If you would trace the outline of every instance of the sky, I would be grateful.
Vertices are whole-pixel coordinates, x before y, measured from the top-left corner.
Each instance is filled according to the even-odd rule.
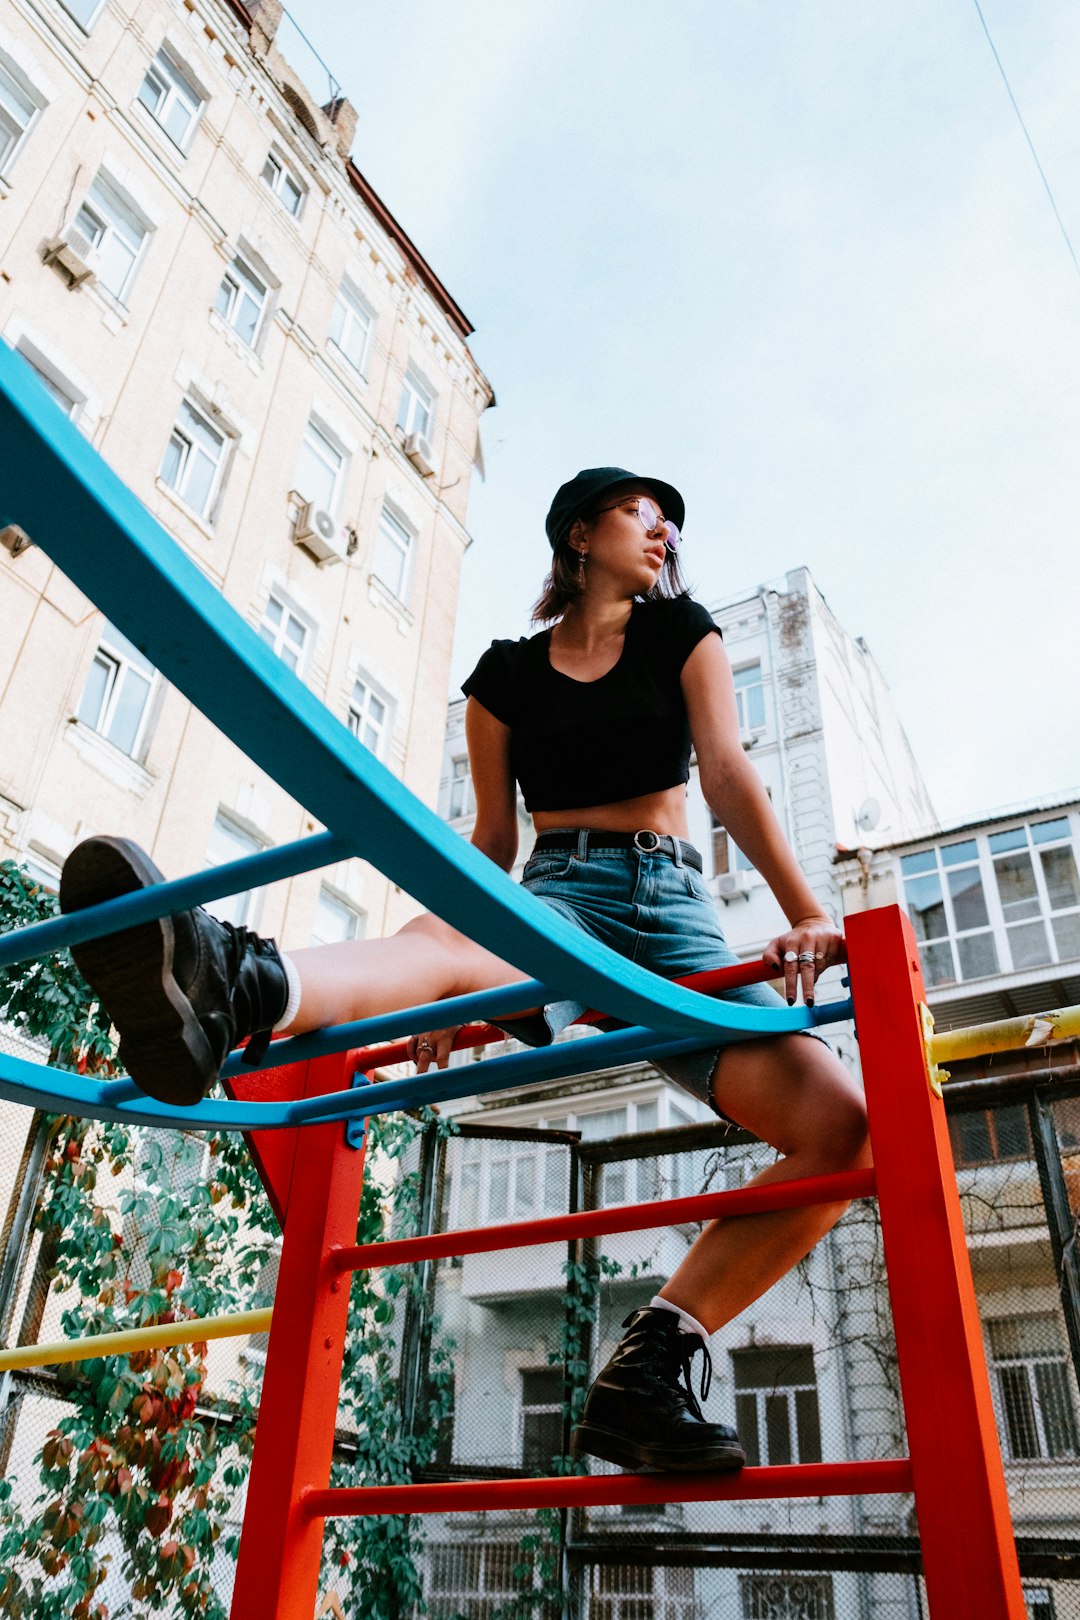
[[[882,670],[943,823],[1080,790],[1080,280],[971,0],[405,0],[375,8],[344,0],[289,0],[289,11],[360,112],[353,157],[477,329],[469,345],[498,396],[482,425],[487,480],[473,482],[454,662],[454,689],[493,637],[522,635],[549,560],[542,519],[556,487],[585,465],[619,465],[677,484],[687,501],[683,565],[696,597],[714,603],[805,565],[847,631],[864,637]],[[1072,0],[982,0],[983,12],[1070,238],[1080,254],[1080,14]],[[278,41],[303,69],[286,24]]]

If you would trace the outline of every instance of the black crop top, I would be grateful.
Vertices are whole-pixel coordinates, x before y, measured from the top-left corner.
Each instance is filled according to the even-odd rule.
[[[549,660],[550,629],[525,639],[494,641],[461,689],[511,729],[510,762],[529,811],[548,811],[617,803],[687,782],[692,739],[679,676],[690,651],[710,632],[721,633],[708,611],[688,596],[633,603],[621,656],[611,670],[597,680],[581,682],[554,669]]]

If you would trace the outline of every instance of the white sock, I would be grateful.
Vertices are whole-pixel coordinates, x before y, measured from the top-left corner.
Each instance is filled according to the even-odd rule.
[[[675,1314],[679,1319],[680,1331],[687,1333],[697,1333],[702,1339],[707,1341],[710,1337],[709,1332],[697,1318],[687,1311],[657,1294],[649,1302],[650,1308],[658,1308],[667,1310]]]
[[[281,953],[281,961],[287,977],[288,994],[286,1005],[280,1017],[273,1026],[273,1032],[278,1033],[288,1028],[296,1018],[299,1011],[301,1000],[301,981],[299,972],[291,958],[287,954]]]

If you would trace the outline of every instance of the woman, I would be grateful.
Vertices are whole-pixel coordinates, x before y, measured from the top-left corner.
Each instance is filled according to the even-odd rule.
[[[586,469],[558,491],[546,521],[554,563],[535,617],[554,624],[527,641],[494,643],[465,684],[467,736],[477,807],[472,843],[508,871],[517,853],[516,784],[520,783],[538,835],[522,882],[565,917],[655,971],[674,977],[734,963],[687,833],[685,793],[692,744],[706,801],[774,892],[790,924],[763,953],[784,979],[789,1005],[800,989],[809,1004],[819,972],[843,959],[843,942],[795,864],[760,780],[741,748],[732,678],[717,626],[684,589],[676,560],[685,507],[674,487],[618,468]],[[428,913],[388,940],[322,946],[282,957],[274,945],[198,910],[76,947],[73,955],[120,1031],[120,1055],[139,1086],[166,1101],[192,1103],[203,1095],[237,1039],[302,1031],[516,981],[524,976]],[[734,1430],[705,1420],[690,1386],[690,1364],[712,1335],[788,1271],[839,1218],[843,1203],[710,1222],[661,1293],[626,1320],[623,1340],[589,1393],[574,1449],[636,1469],[730,1469],[746,1461]],[[865,1113],[858,1085],[822,1041],[799,1034],[712,1048],[662,1065],[676,1080],[784,1155],[755,1178],[759,1184],[858,1168],[869,1163]],[[61,884],[61,906],[67,912],[161,879],[148,857],[126,840],[90,839],[71,853]],[[584,1009],[564,1002],[512,1023],[513,1032],[534,1043],[547,1041]],[[447,1064],[454,1029],[414,1037],[410,1045],[419,1072]],[[775,991],[757,985],[733,993],[732,999],[782,1006]]]

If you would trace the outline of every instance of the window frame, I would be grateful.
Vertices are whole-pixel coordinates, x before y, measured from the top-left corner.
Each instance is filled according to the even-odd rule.
[[[351,691],[347,710],[346,723],[353,735],[378,758],[385,761],[392,736],[395,714],[395,705],[390,695],[361,668],[353,672]],[[368,712],[368,705],[370,700],[380,703],[385,713],[381,722],[372,720]],[[375,746],[366,740],[365,731],[369,727],[378,734]],[[363,688],[363,697],[357,702],[357,688]]]
[[[261,852],[270,846],[269,841],[265,839],[240,817],[219,803],[213,820],[203,864],[205,870]],[[236,926],[257,927],[265,889],[261,886],[203,902],[205,908],[213,915]],[[233,840],[240,848],[217,860],[210,859],[215,837],[219,833],[224,840]]]
[[[438,404],[438,392],[426,376],[413,362],[408,361],[402,379],[402,393],[396,421],[397,428],[406,440],[416,433],[429,443],[433,443],[435,422]],[[417,406],[425,410],[426,422],[424,427],[418,427],[415,419]]]
[[[14,349],[32,369],[50,395],[71,421],[78,425],[88,397],[84,390],[73,382],[25,333],[14,342]]]
[[[320,886],[316,902],[315,920],[309,942],[310,946],[334,943],[345,943],[365,937],[367,913],[351,899],[324,881]],[[353,931],[342,936],[327,937],[320,933],[317,926],[320,906],[329,904],[350,915],[355,923]]]
[[[335,520],[343,503],[349,473],[350,455],[338,436],[317,413],[310,413],[304,426],[292,487],[301,499],[315,509],[326,510]],[[316,494],[305,488],[301,473],[304,455],[310,456],[333,476],[329,500],[324,504]],[[319,440],[337,460],[333,466],[320,451]]]
[[[273,584],[269,589],[256,631],[284,665],[303,680],[309,668],[318,632],[318,625],[312,616],[299,607],[290,594],[279,586]],[[290,663],[284,650],[288,644],[288,627],[290,623],[297,625],[304,633],[299,645],[296,663]],[[275,625],[271,618],[271,604],[276,604],[281,611],[280,622]]]
[[[96,288],[125,310],[129,308],[129,298],[155,228],[123,189],[112,181],[104,171],[98,170],[71,222],[69,230],[78,229],[84,236],[88,234],[80,223],[85,213],[96,224],[101,234],[93,239],[87,259],[88,267],[94,271]],[[118,288],[113,288],[103,279],[99,266],[110,241],[114,236],[130,250],[131,245],[122,234],[124,225],[131,231],[139,233],[139,241]]]
[[[213,311],[246,348],[257,353],[270,301],[270,286],[253,267],[239,248],[232,256],[221,278],[211,307]],[[251,337],[245,337],[235,318],[238,311],[242,309],[244,298],[254,302],[249,288],[244,285],[242,277],[262,289]],[[227,286],[231,288],[227,295],[225,309],[219,308],[219,301]]]
[[[187,155],[208,99],[201,86],[190,75],[167,44],[162,44],[149,62],[134,98],[175,148],[183,155]],[[179,140],[167,126],[165,119],[173,102],[178,100],[182,106],[187,106],[180,88],[192,98],[187,125]],[[151,107],[142,94],[156,71],[158,79],[165,81],[165,96],[157,107]]]
[[[348,275],[344,275],[336,291],[333,311],[326,341],[328,348],[335,352],[357,377],[366,381],[371,358],[377,321],[377,313],[374,307]],[[348,335],[357,319],[366,321],[359,357],[354,359],[346,346]],[[339,308],[343,313],[342,342],[332,334]]]
[[[285,155],[277,145],[270,145],[259,176],[262,181],[275,196],[290,218],[298,222],[304,213],[310,188],[302,178],[297,167]],[[285,195],[287,181],[291,181],[298,197],[296,208],[290,207]],[[268,169],[276,170],[276,176],[268,176]]]
[[[109,622],[105,621],[95,646],[76,713],[77,720],[124,756],[140,765],[145,758],[157,705],[156,700],[162,685],[161,673]],[[129,749],[110,735],[128,678],[132,675],[146,682],[147,688]],[[99,702],[97,717],[91,720],[83,712],[93,671],[98,662],[111,664]],[[145,662],[145,669],[130,655],[132,651]]]
[[[768,719],[766,709],[766,682],[763,676],[761,661],[757,659],[733,667],[732,672],[738,718],[740,739],[749,740],[762,735],[768,728]],[[761,717],[760,722],[749,719],[747,711],[751,706],[751,694],[760,695]],[[740,678],[753,672],[757,671],[757,679],[740,684]]]
[[[213,526],[219,507],[232,448],[232,436],[223,423],[219,425],[191,393],[182,396],[163,454],[157,478],[193,516],[206,525]],[[214,466],[202,509],[188,500],[187,485],[188,468],[196,463],[194,457],[199,450],[206,456],[205,447],[197,445],[191,435],[184,432],[180,414],[186,407],[214,437],[221,439],[220,454]],[[166,473],[166,464],[175,439],[186,441],[187,449],[181,451],[177,465],[177,482],[172,482]]]
[[[395,600],[405,605],[411,588],[418,535],[400,512],[389,503],[384,501],[379,514],[371,561],[371,571],[374,577]],[[385,541],[387,546],[401,550],[401,566],[397,586],[380,571],[381,551],[380,541]],[[399,534],[394,531],[399,531],[406,541],[404,549],[400,548]]]
[[[758,1466],[769,1466],[772,1461],[769,1455],[769,1413],[767,1403],[783,1397],[786,1411],[789,1456],[782,1460],[789,1465],[821,1461],[821,1420],[819,1386],[813,1344],[770,1345],[766,1346],[742,1346],[731,1349],[733,1386],[736,1409],[736,1423],[747,1450],[748,1462]],[[739,1382],[738,1365],[750,1366],[752,1357],[773,1357],[784,1351],[809,1355],[813,1372],[812,1381],[775,1377],[768,1383],[747,1384]],[[816,1455],[803,1455],[797,1396],[808,1393],[813,1395],[817,1436]],[[753,1398],[755,1412],[753,1430],[744,1417],[739,1419],[740,1402]]]
[[[1000,1323],[1044,1321],[1059,1326],[1053,1311],[1021,1311],[988,1320],[985,1327],[987,1358],[992,1378],[1000,1441],[1005,1461],[1028,1465],[1037,1462],[1047,1464],[1075,1463],[1080,1457],[1080,1413],[1071,1358],[1059,1332],[1059,1347],[1042,1353],[1028,1351],[998,1356],[992,1330]],[[1074,1439],[1073,1449],[1051,1451],[1042,1395],[1036,1371],[1039,1367],[1054,1368],[1060,1375],[1060,1392]],[[1016,1449],[1016,1436],[1013,1429],[1014,1406],[1007,1391],[1003,1373],[1022,1371],[1027,1403],[1025,1417],[1029,1417],[1038,1449],[1034,1454]]]
[[[63,11],[84,34],[89,35],[96,23],[105,5],[105,0],[94,0],[90,7],[88,16],[85,21],[79,16],[76,7],[79,0],[58,0],[58,4]]]
[[[45,103],[40,93],[27,77],[5,53],[0,52],[0,113],[6,111],[16,132],[11,136],[8,148],[4,151],[0,134],[0,177],[7,178],[13,169],[44,109]],[[3,83],[5,79],[9,81],[16,99],[29,103],[30,111],[25,123],[20,125],[3,93]],[[1,133],[4,125],[0,122]]]
[[[449,787],[447,805],[447,820],[453,821],[464,819],[476,810],[474,787],[469,756],[465,753],[452,756],[450,762]]]

